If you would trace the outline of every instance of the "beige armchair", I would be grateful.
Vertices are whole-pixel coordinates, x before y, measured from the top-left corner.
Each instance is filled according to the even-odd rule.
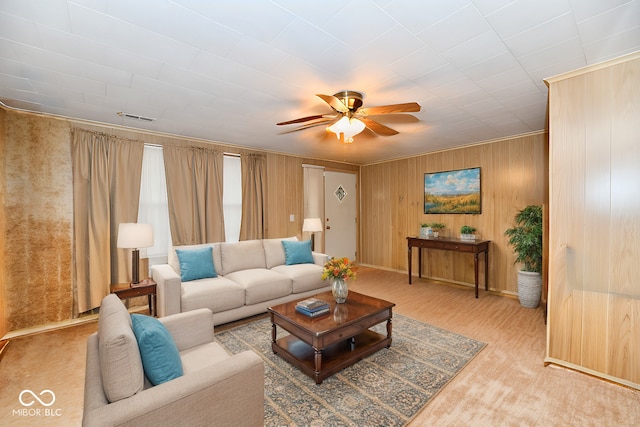
[[[207,309],[196,310],[159,319],[172,336],[179,351],[184,375],[153,387],[144,374],[140,354],[128,311],[118,297],[112,294],[106,297],[102,302],[97,332],[88,337],[83,420],[83,426],[198,426],[202,425],[231,426],[262,426],[264,414],[264,363],[258,355],[251,351],[231,355],[213,339],[213,313]]]

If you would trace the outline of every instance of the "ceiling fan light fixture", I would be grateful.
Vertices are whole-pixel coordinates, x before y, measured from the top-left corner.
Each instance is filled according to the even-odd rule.
[[[364,95],[360,92],[348,90],[344,90],[333,95],[334,97],[338,99],[352,112],[356,111],[357,109],[361,107],[363,103],[363,99]]]
[[[397,135],[399,132],[380,123],[369,117],[378,115],[417,112],[421,110],[420,104],[413,102],[362,108],[363,102],[363,94],[355,91],[342,91],[333,95],[315,94],[335,111],[331,114],[318,114],[287,121],[276,123],[276,125],[286,125],[300,123],[308,123],[293,130],[296,131],[322,125],[326,126],[326,131],[334,133],[339,141],[343,143],[353,143],[353,138],[367,128],[375,135],[384,136]]]
[[[355,118],[350,118],[344,115],[340,120],[331,126],[327,127],[327,130],[334,133],[336,135],[337,139],[345,143],[352,143],[354,136],[362,132],[365,128],[365,124],[361,121]]]

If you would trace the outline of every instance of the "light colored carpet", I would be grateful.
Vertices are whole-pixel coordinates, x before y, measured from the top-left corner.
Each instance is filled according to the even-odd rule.
[[[265,426],[397,426],[406,424],[461,370],[485,347],[484,343],[399,315],[393,315],[393,342],[389,349],[385,348],[332,376],[326,379],[320,385],[271,351],[271,322],[266,318],[239,327],[216,333],[216,339],[233,354],[249,349],[260,355],[265,362]],[[386,335],[386,322],[372,329]],[[278,328],[278,339],[288,333]]]

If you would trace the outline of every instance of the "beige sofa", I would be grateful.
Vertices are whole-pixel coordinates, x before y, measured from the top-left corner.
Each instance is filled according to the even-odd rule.
[[[282,241],[298,242],[296,236],[282,239],[251,240],[234,243],[216,243],[173,247],[169,254],[168,264],[151,266],[152,276],[157,284],[157,299],[158,315],[162,316],[204,308],[210,309],[214,314],[214,324],[221,324],[265,312],[269,306],[313,295],[330,289],[329,281],[321,279],[323,266],[327,259],[326,254],[312,253],[313,263],[286,265],[287,258]],[[204,248],[208,246],[212,247],[213,264],[218,277],[185,281],[181,281],[181,271],[176,249],[190,250]]]
[[[124,305],[116,295],[112,294],[104,298],[101,306],[97,332],[88,337],[84,399],[83,426],[206,426],[210,425],[227,426],[262,426],[264,421],[264,363],[258,355],[251,351],[231,355],[213,339],[213,316],[210,310],[204,309],[191,311],[159,319],[169,332],[178,349],[184,375],[155,386],[151,385],[144,372],[137,340],[133,330],[131,317]]]

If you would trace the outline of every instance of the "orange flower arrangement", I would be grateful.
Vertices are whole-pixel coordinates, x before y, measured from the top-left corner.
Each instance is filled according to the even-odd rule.
[[[324,264],[323,269],[322,280],[329,278],[339,279],[346,280],[352,277],[355,281],[357,268],[353,262],[346,257],[342,258],[336,258],[332,257]]]

